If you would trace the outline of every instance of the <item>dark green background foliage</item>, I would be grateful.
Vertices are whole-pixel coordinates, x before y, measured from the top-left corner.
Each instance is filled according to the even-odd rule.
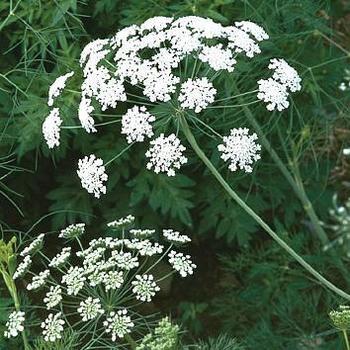
[[[327,221],[332,194],[336,191],[347,194],[342,184],[349,170],[338,162],[342,146],[350,146],[348,138],[349,98],[337,89],[349,64],[345,54],[349,47],[349,26],[350,6],[348,1],[273,0],[129,0],[125,1],[109,0],[90,1],[62,0],[42,1],[38,0],[6,1],[0,2],[0,195],[0,219],[5,235],[9,227],[25,231],[38,219],[54,211],[38,225],[37,230],[49,231],[84,219],[97,231],[107,221],[131,213],[136,216],[143,227],[171,227],[180,229],[192,236],[195,243],[190,247],[199,269],[192,281],[181,281],[159,305],[159,311],[171,311],[182,319],[189,332],[188,338],[214,336],[224,332],[239,339],[250,349],[333,349],[341,347],[327,319],[327,312],[339,301],[319,286],[276,246],[254,222],[225,195],[207,171],[189,153],[190,165],[182,167],[180,175],[171,178],[145,170],[144,146],[140,145],[120,158],[109,170],[108,194],[97,201],[82,189],[75,173],[77,161],[82,155],[94,153],[108,160],[127,145],[115,125],[107,126],[96,136],[71,131],[63,133],[61,147],[50,153],[41,136],[41,125],[48,112],[46,101],[48,86],[57,76],[77,67],[79,54],[84,45],[92,39],[111,35],[124,26],[140,22],[155,15],[177,16],[194,15],[210,17],[227,25],[237,20],[252,20],[263,25],[272,39],[262,47],[266,55],[252,65],[241,64],[238,86],[245,85],[248,78],[257,79],[270,57],[285,57],[299,72],[303,80],[303,91],[295,96],[288,111],[272,114],[260,106],[253,110],[272,145],[285,162],[293,161],[298,167],[307,192],[322,220]],[[204,135],[198,135],[199,142],[230,183],[232,187],[302,255],[339,286],[349,289],[350,279],[334,270],[332,258],[323,252],[299,201],[268,154],[264,152],[252,175],[230,174],[219,160],[215,142]],[[250,126],[243,116],[230,109],[214,115],[205,112],[202,119],[222,133],[235,126]],[[63,115],[73,124],[76,117],[77,97],[64,95]],[[223,77],[219,83],[227,96],[233,94],[230,77]],[[226,345],[214,347],[224,350]]]

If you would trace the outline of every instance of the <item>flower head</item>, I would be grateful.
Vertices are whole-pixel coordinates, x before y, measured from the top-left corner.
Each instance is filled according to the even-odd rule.
[[[85,322],[96,318],[99,315],[104,313],[104,311],[102,308],[100,300],[97,298],[88,297],[86,300],[81,302],[80,306],[77,310],[80,315]]]
[[[142,301],[146,302],[150,302],[152,297],[160,290],[159,286],[158,286],[154,280],[154,279],[153,275],[149,275],[145,274],[146,275],[136,275],[135,278],[136,280],[132,281],[133,288],[132,290],[135,295],[136,293],[136,298]]]
[[[85,233],[85,223],[77,223],[79,224],[74,224],[70,225],[64,229],[62,229],[59,235],[59,238],[72,239],[79,237]]]
[[[180,252],[176,252],[172,250],[168,255],[169,259],[169,262],[175,270],[179,272],[182,277],[186,277],[187,275],[191,275],[193,274],[193,270],[197,267],[193,262],[192,264],[191,257],[188,255],[184,255],[184,254]]]
[[[112,290],[120,288],[124,282],[123,273],[122,271],[109,271],[108,273],[104,274],[103,281],[103,283],[105,286],[106,291],[113,289]]]
[[[51,286],[49,292],[47,292],[45,297],[44,300],[43,300],[46,305],[47,309],[50,309],[59,304],[62,300],[62,291],[61,287],[57,285],[58,286]]]
[[[301,90],[301,79],[298,74],[296,70],[292,67],[283,59],[277,59],[275,58],[270,60],[269,69],[274,70],[272,78],[277,81],[286,86],[291,92],[295,92]]]
[[[59,76],[52,84],[49,89],[48,105],[51,106],[53,105],[54,101],[54,99],[58,97],[64,88],[68,79],[74,75],[74,71],[72,71],[64,75]]]
[[[71,266],[67,273],[63,275],[62,279],[62,283],[66,284],[67,286],[67,294],[70,295],[77,295],[79,292],[83,287],[86,280],[86,278],[83,274],[84,270],[80,267],[76,266]]]
[[[23,332],[24,328],[23,324],[25,320],[25,313],[21,311],[13,311],[9,316],[7,323],[6,321],[6,326],[7,330],[3,333],[6,338],[15,337],[21,332]]]
[[[169,242],[178,243],[184,243],[191,242],[191,239],[186,235],[182,235],[177,231],[172,230],[174,229],[163,229],[163,234],[164,238],[168,240]]]
[[[150,142],[151,146],[145,155],[150,160],[147,164],[148,170],[153,168],[155,173],[159,173],[161,172],[165,173],[169,176],[175,176],[175,170],[180,168],[182,164],[187,163],[187,158],[183,156],[183,152],[186,148],[181,144],[179,140],[174,133],[168,136],[164,136],[164,134],[160,134],[156,139]]]
[[[108,180],[108,176],[105,172],[105,167],[102,159],[96,157],[95,155],[91,154],[89,157],[87,156],[79,160],[77,173],[81,180],[82,187],[86,189],[90,193],[94,194],[95,198],[100,198],[101,193],[106,194],[106,186],[102,183]]]
[[[63,121],[62,120],[59,115],[59,109],[57,108],[53,108],[42,124],[42,132],[47,144],[49,148],[53,148],[60,145],[60,127]]]
[[[286,85],[281,83],[271,78],[268,79],[262,79],[258,81],[258,85],[259,85],[258,89],[259,91],[257,97],[261,100],[267,103],[266,108],[270,111],[276,110],[281,111],[289,107],[288,95],[289,96]]]
[[[256,143],[257,136],[254,132],[251,136],[247,133],[250,131],[246,128],[240,128],[236,129],[231,129],[229,136],[223,136],[223,144],[218,145],[218,150],[222,153],[221,156],[222,159],[229,162],[229,168],[231,171],[235,171],[239,168],[247,172],[252,172],[252,163],[260,158],[259,151],[261,150],[261,146]]]
[[[24,248],[20,254],[22,256],[31,255],[38,251],[42,246],[44,237],[45,235],[43,234],[41,234],[33,240],[30,245]]]
[[[147,111],[145,106],[135,106],[127,110],[129,111],[122,117],[122,128],[121,133],[127,135],[127,143],[138,142],[143,142],[146,136],[149,138],[153,136],[153,132],[151,122],[155,121],[155,117],[148,112]]]
[[[180,94],[178,99],[182,108],[194,109],[195,113],[199,113],[209,105],[209,104],[214,102],[214,98],[217,92],[212,83],[205,77],[204,78],[190,79],[186,81],[181,85]]]
[[[335,327],[341,330],[346,330],[350,329],[350,307],[346,305],[340,305],[338,310],[332,310],[329,314],[330,317]]]
[[[18,265],[16,270],[14,274],[13,273],[13,278],[14,280],[22,276],[27,272],[29,268],[32,263],[32,259],[30,255],[26,255],[28,256],[25,256],[22,262]]]
[[[107,328],[104,330],[108,333],[111,333],[112,339],[112,341],[116,341],[117,337],[121,338],[125,336],[126,334],[130,333],[132,328],[134,327],[134,323],[131,320],[130,315],[129,317],[126,309],[122,309],[115,312],[114,311],[110,312],[107,318],[103,323],[103,325]]]
[[[43,332],[44,340],[47,341],[54,342],[59,339],[61,339],[63,330],[64,330],[63,326],[65,322],[61,317],[61,312],[58,313],[54,315],[52,313],[48,315],[44,322],[41,323],[41,328],[43,328]]]
[[[50,274],[50,271],[48,270],[44,270],[37,275],[33,276],[32,282],[27,285],[27,290],[35,290],[43,286],[46,282],[46,281]]]
[[[108,223],[107,226],[114,229],[120,229],[125,228],[133,224],[135,220],[135,217],[131,215],[129,215],[124,218],[121,218]]]
[[[59,253],[53,258],[52,259],[49,264],[50,267],[54,267],[57,268],[65,264],[66,262],[69,258],[71,254],[71,247],[64,247],[60,253]]]

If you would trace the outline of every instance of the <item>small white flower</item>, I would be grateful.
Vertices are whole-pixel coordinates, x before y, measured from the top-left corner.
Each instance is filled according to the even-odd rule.
[[[124,86],[122,81],[112,78],[108,82],[101,85],[97,94],[96,99],[100,102],[102,111],[106,110],[108,107],[115,108],[117,107],[117,102],[121,101],[122,102],[127,100],[127,95],[126,95]]]
[[[108,223],[107,226],[114,229],[123,228],[124,228],[131,225],[135,221],[135,217],[131,215],[129,215],[124,218],[121,218]]]
[[[46,305],[47,309],[50,309],[54,307],[59,304],[62,300],[62,291],[60,286],[51,286],[49,291],[47,292],[45,297],[43,301]]]
[[[228,72],[232,72],[237,61],[233,58],[232,51],[228,49],[224,49],[222,43],[214,46],[203,46],[202,50],[198,57],[201,61],[209,63],[207,64],[216,71],[223,70],[227,70]]]
[[[85,223],[77,223],[79,224],[74,224],[70,225],[64,229],[62,229],[59,235],[59,238],[72,239],[79,237],[85,233]]]
[[[88,274],[89,284],[90,286],[94,287],[100,284],[104,281],[105,275],[106,273],[103,271],[99,271],[99,269],[97,269],[97,264],[92,264],[88,266],[91,267],[92,272],[89,276]],[[90,270],[89,267],[88,270]],[[99,267],[100,269],[100,266]]]
[[[21,253],[19,254],[22,256],[28,255],[34,253],[42,247],[43,240],[45,235],[43,234],[41,234],[33,240],[29,246],[25,247]]]
[[[108,316],[104,322],[103,323],[104,327],[106,327],[105,331],[108,333],[111,333],[112,339],[112,341],[116,341],[117,337],[122,338],[127,334],[131,332],[131,330],[134,326],[134,324],[131,320],[130,316],[127,315],[127,309],[123,309],[116,312],[113,312],[115,311],[110,312]]]
[[[283,84],[292,92],[301,91],[301,79],[298,74],[296,70],[292,67],[283,59],[277,59],[275,58],[270,60],[269,69],[274,70],[273,79]]]
[[[82,98],[79,106],[78,117],[82,126],[88,133],[97,131],[94,125],[94,120],[92,116],[91,118],[91,114],[94,110],[94,108],[91,104],[91,99],[83,96]]]
[[[212,83],[205,77],[204,78],[190,79],[186,81],[181,85],[180,94],[178,99],[182,108],[194,109],[195,113],[198,113],[205,109],[209,104],[214,102],[214,98],[216,94],[217,90],[214,88]]]
[[[123,272],[121,271],[110,271],[104,275],[103,283],[105,286],[106,291],[111,290],[109,289],[114,290],[120,288],[123,283],[124,283]]]
[[[139,252],[141,256],[152,256],[156,254],[161,254],[163,251],[164,247],[161,245],[157,243],[153,243],[147,239],[135,242],[128,246],[131,249],[137,249]]]
[[[145,106],[135,106],[127,110],[129,111],[122,117],[122,128],[121,133],[127,135],[127,143],[138,142],[143,142],[146,137],[150,138],[154,135],[152,128],[151,122],[155,122],[155,117],[148,112]]]
[[[350,155],[350,148],[347,148],[343,149],[343,155],[348,156]]]
[[[66,284],[67,286],[67,294],[70,295],[77,295],[79,292],[83,287],[86,280],[86,277],[82,274],[84,273],[84,269],[80,267],[76,266],[74,267],[70,267],[70,268],[66,274],[62,276],[62,283]]]
[[[183,253],[179,252],[178,253],[172,250],[168,255],[169,259],[169,262],[175,270],[179,272],[182,277],[186,277],[187,275],[191,275],[193,274],[193,270],[197,267],[193,262],[192,264],[191,257],[188,255],[184,255]]]
[[[136,280],[131,282],[133,286],[134,286],[132,290],[135,295],[136,293],[136,299],[140,300],[144,302],[151,302],[152,297],[155,296],[156,292],[160,291],[159,287],[154,280],[154,279],[153,275],[149,275],[145,274],[146,275],[137,275],[135,276]]]
[[[46,282],[46,281],[50,274],[50,271],[48,270],[44,270],[37,275],[33,276],[32,282],[27,285],[27,290],[35,290],[43,286]]]
[[[25,313],[21,311],[13,311],[9,316],[6,325],[7,330],[3,333],[6,338],[16,337],[20,332],[23,332],[24,328],[23,324],[25,320]]]
[[[26,255],[28,256],[25,256],[22,262],[18,265],[16,270],[14,274],[13,273],[13,278],[14,280],[18,278],[19,277],[23,276],[28,270],[32,262],[31,256],[30,255]]]
[[[175,176],[175,170],[180,169],[181,165],[187,163],[187,158],[183,156],[183,152],[186,148],[181,144],[179,140],[174,133],[168,136],[164,136],[164,134],[160,134],[156,139],[150,142],[151,146],[145,154],[147,158],[150,158],[147,164],[147,169],[151,169],[154,168],[154,172],[158,173],[162,172],[167,174],[169,176]]]
[[[129,232],[129,234],[136,238],[140,239],[144,239],[154,235],[155,234],[155,230],[153,229],[131,229]]]
[[[104,194],[106,193],[106,186],[102,183],[108,180],[108,176],[105,172],[105,168],[103,164],[103,160],[99,158],[92,154],[90,156],[86,156],[82,159],[79,160],[77,173],[81,181],[82,187],[86,189],[89,193],[94,194],[95,198],[100,198],[101,193]]]
[[[60,127],[63,121],[62,120],[59,115],[59,109],[57,108],[53,108],[42,124],[42,132],[47,144],[50,149],[60,145]]]
[[[231,171],[235,171],[239,168],[247,172],[252,172],[252,164],[260,158],[259,151],[261,150],[261,146],[255,142],[258,138],[256,134],[249,135],[249,129],[245,128],[235,128],[230,130],[230,136],[223,136],[223,144],[218,145],[218,150],[222,153],[221,156],[222,159],[229,162],[229,168]]]
[[[81,317],[84,322],[94,319],[99,315],[104,313],[104,311],[102,308],[100,300],[97,298],[88,297],[86,300],[81,302],[80,306],[77,310]]]
[[[61,252],[54,257],[49,264],[50,267],[52,267],[56,268],[61,266],[64,265],[70,256],[71,254],[71,247],[64,247]]]
[[[66,84],[67,79],[68,79],[74,75],[74,71],[72,71],[64,75],[58,77],[52,84],[49,89],[48,106],[52,106],[54,102],[54,99],[58,97],[64,88]]]
[[[235,26],[239,28],[245,32],[249,34],[252,34],[257,41],[261,41],[269,39],[269,35],[266,33],[264,29],[255,23],[248,21],[241,21],[239,22],[235,22]]]
[[[174,229],[163,229],[163,235],[168,241],[176,243],[184,243],[191,242],[191,239],[186,235],[182,235],[177,231],[172,230]]]
[[[44,322],[41,323],[41,328],[43,328],[43,332],[42,332],[45,341],[55,342],[57,340],[62,338],[62,333],[64,329],[63,326],[65,322],[61,317],[61,312],[58,313],[54,315],[52,313],[48,315]]]
[[[257,98],[267,103],[266,108],[270,111],[276,110],[281,111],[289,107],[289,101],[287,100],[289,95],[287,89],[286,85],[278,82],[272,78],[267,79],[262,79],[258,81],[259,88],[259,92]]]
[[[347,84],[345,82],[341,82],[341,84],[339,86],[339,90],[344,91],[348,90],[347,89]]]

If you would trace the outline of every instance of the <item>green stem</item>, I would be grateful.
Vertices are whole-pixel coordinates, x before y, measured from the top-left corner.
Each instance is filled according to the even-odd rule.
[[[349,350],[350,350],[350,346],[348,337],[347,332],[344,328],[343,330],[342,330],[346,346],[346,349]]]
[[[350,295],[341,290],[325,278],[319,273],[299,255],[286,243],[270,228],[268,224],[263,221],[236,193],[223,178],[201,149],[192,133],[186,120],[182,115],[180,121],[183,131],[188,141],[197,155],[203,162],[225,190],[232,199],[250,216],[287,252],[301,265],[321,283],[326,287],[345,299],[350,300]]]
[[[278,155],[274,150],[265,135],[262,129],[251,111],[247,106],[243,106],[243,110],[247,118],[254,128],[259,137],[259,140],[264,147],[269,153],[271,157],[274,161],[286,179],[290,184],[295,193],[298,197],[302,203],[304,209],[309,217],[314,228],[319,238],[323,245],[325,245],[329,243],[328,237],[323,229],[310,201],[305,191],[302,181],[296,181],[291,174]]]

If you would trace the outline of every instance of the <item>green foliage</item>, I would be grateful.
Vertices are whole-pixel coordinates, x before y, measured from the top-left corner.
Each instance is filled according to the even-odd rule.
[[[62,334],[62,338],[59,340],[54,341],[56,342],[48,342],[41,338],[36,339],[33,346],[30,350],[58,350],[77,349],[81,346],[78,334],[73,333],[69,331],[67,331]]]
[[[207,341],[206,342],[202,342],[198,345],[198,349],[205,350],[243,350],[244,348],[238,343],[236,339],[230,337],[225,334],[221,334],[218,338],[211,338]]]

